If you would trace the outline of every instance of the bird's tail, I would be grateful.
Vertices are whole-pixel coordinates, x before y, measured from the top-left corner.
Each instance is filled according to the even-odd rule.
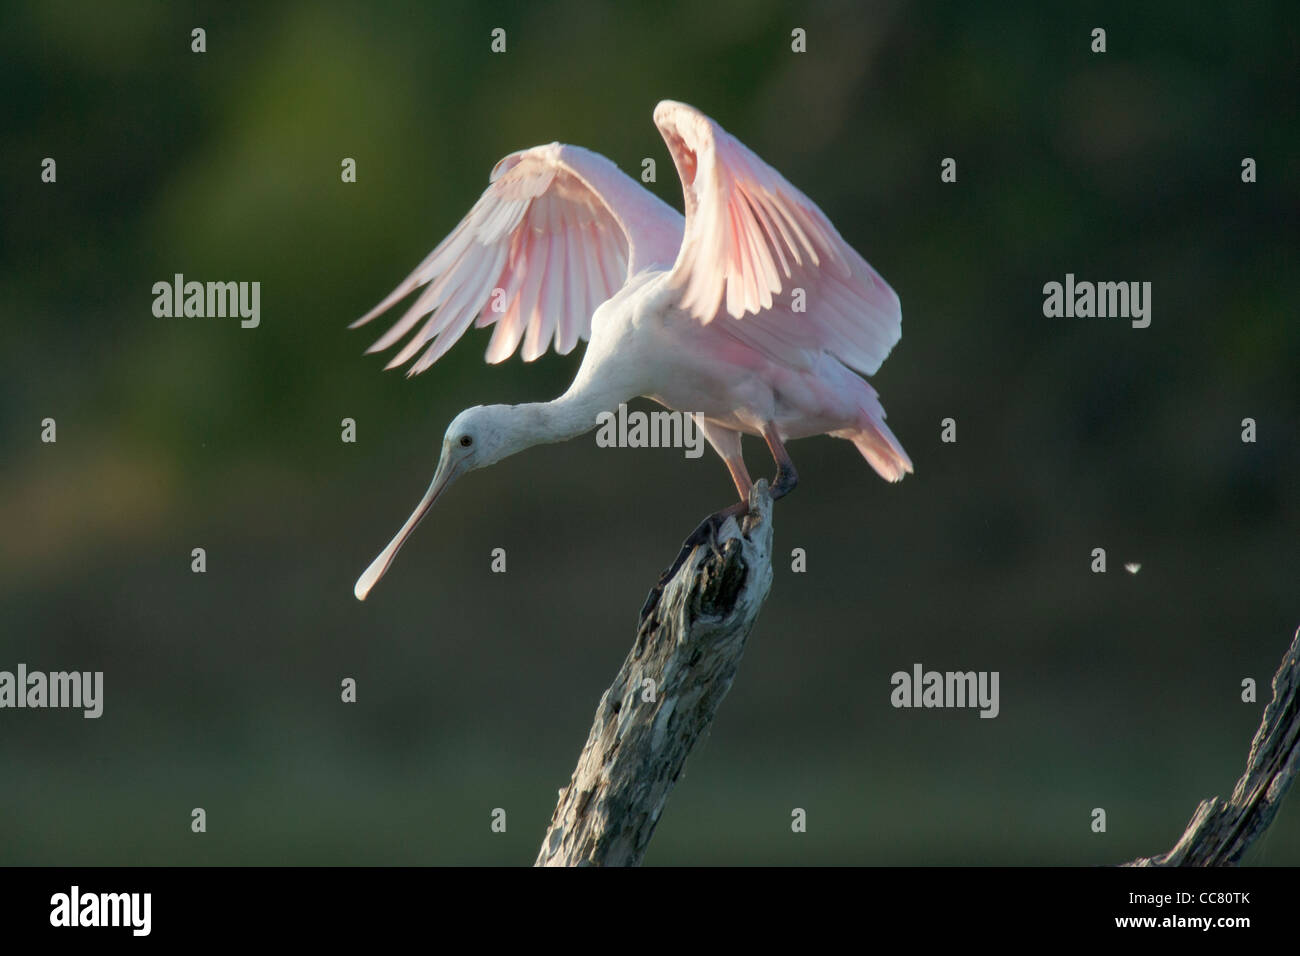
[[[890,482],[900,481],[904,476],[913,472],[912,462],[896,437],[884,422],[884,411],[872,389],[872,401],[865,407],[858,427],[833,433],[837,437],[850,440],[881,477]]]
[[[914,472],[911,460],[887,425],[882,422],[871,424],[868,428],[856,433],[852,439],[856,447],[882,478],[892,482],[900,481],[905,475]]]

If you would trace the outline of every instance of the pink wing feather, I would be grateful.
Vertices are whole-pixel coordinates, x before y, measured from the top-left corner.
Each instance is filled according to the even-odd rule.
[[[615,294],[630,276],[651,264],[667,268],[676,254],[682,234],[682,218],[604,157],[579,147],[554,143],[510,154],[493,168],[490,184],[463,220],[388,297],[350,326],[355,328],[376,318],[418,288],[425,287],[403,316],[366,351],[383,351],[424,322],[386,367],[400,367],[422,351],[407,373],[412,376],[429,368],[472,326],[496,325],[485,356],[489,364],[504,361],[522,345],[522,359],[532,362],[553,344],[562,355],[590,337],[591,317],[597,306]]]
[[[797,351],[826,351],[863,374],[874,374],[901,336],[901,308],[897,294],[841,236],[817,205],[718,124],[691,106],[664,100],[655,108],[654,119],[670,150],[682,182],[686,214],[685,235],[669,281],[680,293],[680,308],[706,324],[728,315],[728,331],[758,347],[797,362]],[[793,291],[803,289],[803,311],[794,309]]]

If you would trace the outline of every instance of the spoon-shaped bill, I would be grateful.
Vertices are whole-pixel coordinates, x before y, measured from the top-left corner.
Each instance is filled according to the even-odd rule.
[[[375,585],[386,572],[403,544],[423,519],[441,494],[455,477],[455,471],[443,461],[439,466],[429,487],[421,501],[395,536],[358,579],[354,588],[354,595],[360,601],[364,601]]]

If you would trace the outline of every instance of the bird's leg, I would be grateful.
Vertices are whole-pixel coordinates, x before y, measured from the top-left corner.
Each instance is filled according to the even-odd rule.
[[[791,459],[781,440],[775,425],[770,423],[763,429],[763,437],[778,467],[778,471],[771,484],[770,493],[772,500],[778,500],[794,490],[798,482],[797,472]]]
[[[749,512],[748,501],[752,483],[743,459],[739,432],[709,427],[701,423],[707,438],[723,458],[740,497],[739,501],[705,518],[685,540],[675,560],[661,575],[656,585],[650,592],[640,614],[640,620],[644,620],[658,603],[667,584],[683,565],[697,546],[707,542],[715,556],[723,558],[716,534],[729,517],[741,518]]]
[[[640,614],[642,622],[661,599],[664,588],[685,562],[695,547],[707,541],[715,556],[723,557],[717,539],[717,532],[729,517],[741,517],[748,513],[748,500],[752,483],[743,459],[740,433],[711,426],[701,420],[700,426],[706,437],[723,458],[740,498],[738,502],[709,516],[686,538],[676,559],[661,575],[656,585],[650,592]]]
[[[748,502],[750,491],[752,487],[752,483],[742,458],[736,457],[729,457],[724,459],[740,497],[740,502]]]

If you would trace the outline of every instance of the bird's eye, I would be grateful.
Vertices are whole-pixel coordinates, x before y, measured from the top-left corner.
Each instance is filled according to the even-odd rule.
[[[473,440],[471,436],[467,434],[468,435],[462,435],[459,440],[459,444],[463,447],[469,447],[473,444]]]

